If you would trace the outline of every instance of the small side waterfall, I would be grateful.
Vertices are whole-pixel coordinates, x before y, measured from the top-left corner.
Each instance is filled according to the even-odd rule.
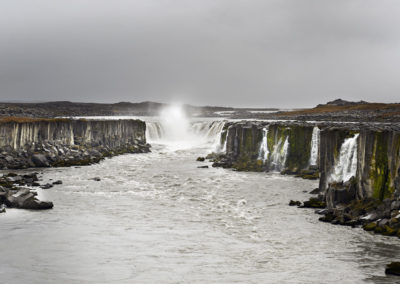
[[[262,160],[264,164],[268,159],[269,154],[268,143],[268,127],[263,129],[263,138],[260,147],[258,156],[258,160]]]
[[[348,138],[342,143],[340,150],[339,158],[335,164],[333,172],[330,177],[330,181],[339,182],[343,181],[344,182],[348,181],[352,177],[356,175],[357,167],[357,141],[360,134],[356,134],[354,137]]]
[[[288,153],[289,145],[288,137],[287,136],[284,142],[283,141],[282,136],[274,147],[271,156],[271,170],[275,170],[278,171],[282,170],[286,163],[287,153]]]
[[[320,130],[316,125],[313,129],[311,144],[311,148],[310,159],[309,164],[312,166],[316,166],[317,164],[318,157],[319,153],[320,135]]]
[[[159,122],[146,122],[146,140],[150,141],[158,141],[162,139],[165,135],[164,130]]]

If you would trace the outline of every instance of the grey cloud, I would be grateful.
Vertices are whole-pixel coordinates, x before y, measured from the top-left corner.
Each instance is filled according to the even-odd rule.
[[[60,100],[108,102],[153,100],[165,102],[176,99],[195,104],[268,107],[272,106],[291,107],[311,106],[335,98],[392,102],[398,100],[400,59],[400,17],[400,1],[345,0],[331,1],[291,0],[257,1],[222,0],[218,1],[148,0],[144,1],[66,0],[53,1],[3,0],[0,9],[0,100]]]

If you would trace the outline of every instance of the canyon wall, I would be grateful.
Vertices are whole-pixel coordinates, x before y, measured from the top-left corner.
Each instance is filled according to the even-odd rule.
[[[148,151],[148,147],[145,136],[146,126],[144,122],[139,120],[84,120],[62,119],[36,119],[34,120],[13,120],[0,122],[0,169],[11,168],[15,169],[38,166],[60,166],[88,164],[98,161],[104,157],[127,152],[143,152]]]
[[[299,122],[270,122],[245,121],[227,123],[221,136],[221,144],[226,143],[226,152],[216,160],[215,166],[231,167],[237,170],[262,171],[278,171],[285,174],[295,174],[299,176],[311,178],[320,177],[319,190],[323,195],[328,206],[332,208],[340,204],[362,199],[371,198],[378,200],[394,197],[400,195],[400,133],[396,126],[363,124],[345,124],[323,123],[314,124]],[[313,143],[318,143],[317,150],[313,149]],[[316,152],[318,156],[313,158]],[[317,161],[313,166],[313,160]],[[317,140],[315,133],[319,136]]]

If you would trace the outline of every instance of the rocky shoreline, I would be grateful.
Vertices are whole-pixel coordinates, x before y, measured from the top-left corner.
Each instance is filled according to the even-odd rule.
[[[0,122],[0,170],[52,167],[82,166],[97,163],[105,158],[128,153],[145,153],[150,152],[150,145],[146,143],[145,133],[146,129],[145,122],[138,120],[84,120],[62,119],[13,119]],[[52,184],[39,185],[37,174],[21,175],[9,172],[7,175],[0,177],[0,212],[5,212],[5,207],[38,210],[53,208],[53,203],[49,201],[41,201],[37,199],[36,192],[32,188],[40,186],[44,190],[63,182],[57,181]]]
[[[221,145],[225,145],[226,151],[222,153],[213,153],[207,156],[215,167],[231,168],[240,171],[277,171],[283,174],[289,174],[308,179],[319,179],[319,187],[312,192],[318,195],[305,202],[291,201],[289,205],[318,209],[316,213],[323,215],[320,220],[324,222],[355,227],[360,225],[366,230],[385,235],[400,237],[400,129],[398,124],[360,123],[347,124],[331,122],[279,122],[244,121],[227,123],[221,136]],[[312,133],[318,127],[318,157],[315,165],[310,164],[313,140]]]
[[[48,184],[42,186],[38,183],[39,179],[38,178],[37,173],[35,173],[20,175],[13,173],[9,173],[5,175],[0,177],[0,213],[6,212],[6,208],[14,208],[36,210],[44,210],[53,208],[53,203],[50,201],[42,201],[37,199],[37,192],[35,191],[35,187],[48,188],[52,186]],[[58,184],[61,182],[59,181],[53,183]]]

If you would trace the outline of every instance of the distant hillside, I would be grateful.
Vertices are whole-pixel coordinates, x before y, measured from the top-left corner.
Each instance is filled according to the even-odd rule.
[[[152,102],[147,101],[138,103],[125,102],[121,102],[113,104],[87,103],[80,103],[65,101],[54,101],[56,102],[33,103],[0,103],[0,116],[35,117],[46,117],[69,116],[143,116],[153,116],[158,114],[161,109],[167,105],[162,103]],[[233,110],[233,108],[225,107],[205,106],[201,107],[188,105],[183,106],[188,113],[196,113],[199,115],[209,116],[218,111],[228,111]]]
[[[400,121],[400,104],[398,103],[387,104],[383,103],[371,103],[363,101],[352,102],[339,99],[327,103],[318,105],[314,108],[285,112],[279,112],[273,115],[277,118],[305,120],[314,120],[357,121]]]

